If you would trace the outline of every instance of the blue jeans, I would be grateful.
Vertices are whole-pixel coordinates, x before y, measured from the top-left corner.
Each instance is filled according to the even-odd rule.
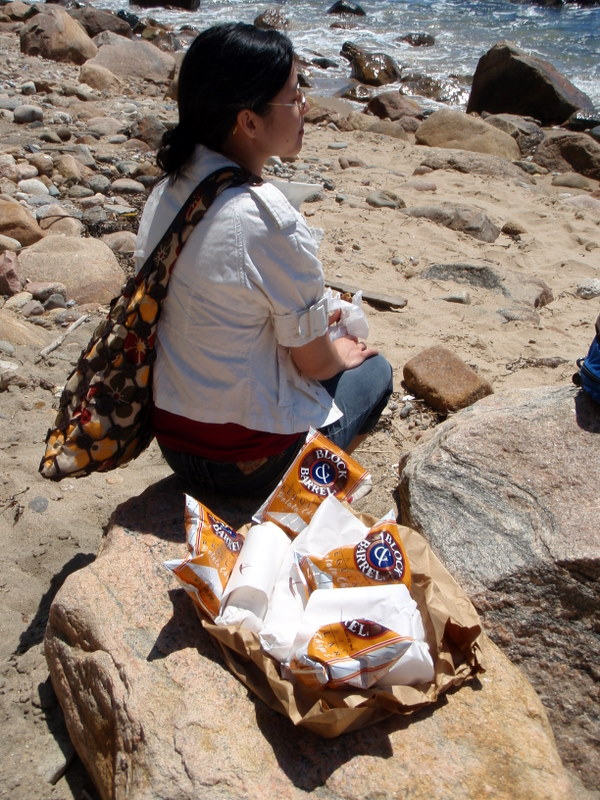
[[[182,481],[186,492],[202,501],[202,496],[217,493],[232,495],[254,496],[261,501],[273,490],[301,448],[306,438],[306,432],[299,435],[297,441],[281,453],[268,458],[265,464],[249,474],[243,473],[235,463],[214,461],[192,454],[161,447],[165,460]],[[356,436],[373,430],[393,390],[391,366],[383,356],[377,355],[366,360],[358,367],[340,373],[322,383],[344,415],[335,422],[320,429],[324,435],[345,451]]]

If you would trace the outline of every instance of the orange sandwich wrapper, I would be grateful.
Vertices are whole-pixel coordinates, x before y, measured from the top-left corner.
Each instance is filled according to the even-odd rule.
[[[311,428],[304,445],[272,493],[254,515],[253,520],[258,523],[272,521],[293,537],[299,534],[310,522],[316,510],[327,497],[332,495],[341,501],[351,503],[367,494],[372,488],[371,474],[350,456],[319,432]]]
[[[360,729],[393,715],[406,715],[435,703],[442,694],[484,671],[479,659],[482,628],[476,612],[468,598],[434,554],[423,537],[409,528],[402,528],[402,540],[411,570],[411,595],[420,613],[425,638],[433,665],[433,680],[417,685],[382,685],[360,688],[344,685],[339,688],[288,681],[281,676],[281,664],[263,650],[257,633],[239,626],[214,624],[201,614],[202,624],[219,644],[225,660],[232,673],[271,708],[288,717],[293,723],[326,738],[335,737],[345,732]],[[382,588],[406,591],[404,584],[386,584]],[[361,515],[361,519],[368,529],[375,523],[374,519]],[[355,590],[331,589],[324,594]]]
[[[236,563],[244,542],[244,536],[233,529],[196,499],[186,495],[186,501],[184,517],[189,554],[183,559],[165,561],[164,566],[175,575],[189,595],[197,609],[213,619],[218,615],[224,591]]]

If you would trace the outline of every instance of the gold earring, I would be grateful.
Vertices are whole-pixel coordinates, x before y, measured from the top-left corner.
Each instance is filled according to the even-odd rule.
[[[238,129],[238,125],[236,124],[233,129],[232,131],[232,135],[236,135]]]

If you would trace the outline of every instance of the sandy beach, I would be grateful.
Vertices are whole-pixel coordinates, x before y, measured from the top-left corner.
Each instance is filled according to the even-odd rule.
[[[377,431],[354,455],[374,474],[374,491],[359,503],[360,509],[378,517],[394,507],[399,461],[440,418],[419,401],[407,414],[402,369],[408,360],[432,345],[443,344],[490,382],[495,393],[518,387],[562,386],[570,384],[576,358],[586,353],[600,306],[598,297],[586,299],[578,288],[600,276],[600,182],[591,180],[585,190],[557,184],[553,173],[531,175],[513,168],[500,174],[419,169],[433,148],[377,133],[340,130],[327,121],[306,125],[304,150],[295,162],[282,165],[274,176],[320,185],[316,197],[301,207],[310,224],[324,232],[320,251],[327,281],[364,290],[365,309],[370,327],[369,341],[393,363],[396,394]],[[43,634],[50,601],[68,574],[95,558],[108,519],[118,505],[170,473],[155,444],[135,462],[117,472],[54,484],[42,479],[37,472],[46,430],[54,419],[57,393],[103,311],[91,304],[73,314],[89,313],[89,319],[45,359],[39,352],[66,330],[50,320],[48,328],[19,317],[18,310],[0,309],[1,318],[16,319],[29,335],[12,336],[2,323],[0,360],[16,363],[23,380],[9,382],[0,394],[0,451],[2,489],[0,493],[0,587],[3,605],[0,653],[0,717],[3,733],[0,749],[0,796],[17,800],[90,800],[96,793],[67,740],[60,711],[50,687],[43,652]],[[163,99],[163,92],[132,81],[121,97],[98,91],[88,102],[64,95],[65,109],[79,124],[77,134],[84,135],[88,120],[108,116],[130,124],[126,103],[164,119],[174,119],[173,101]],[[18,97],[23,82],[50,79],[61,85],[77,84],[79,67],[19,55],[17,35],[0,32],[0,72],[7,76],[0,97]],[[367,201],[372,192],[393,192],[409,209],[426,205],[466,206],[484,213],[503,232],[491,243],[395,208],[374,207]],[[547,285],[554,299],[540,309],[519,301],[517,288],[510,298],[498,290],[423,276],[432,265],[459,263],[491,268],[519,288],[532,278]],[[50,154],[57,152],[37,139],[37,129],[0,115],[0,151],[23,163],[31,153],[31,144]],[[115,159],[152,160],[152,151],[112,143],[103,135],[90,144],[92,154],[112,153]],[[26,102],[48,108],[48,96],[36,91]],[[58,110],[60,93],[54,92],[53,110]],[[122,228],[136,229],[130,215]],[[131,257],[120,256],[120,262],[126,270]],[[129,200],[140,209],[143,195]]]

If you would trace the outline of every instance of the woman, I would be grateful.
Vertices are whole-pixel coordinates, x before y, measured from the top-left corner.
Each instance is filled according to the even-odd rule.
[[[347,336],[330,341],[322,268],[313,238],[303,218],[276,187],[265,182],[226,190],[215,200],[182,249],[171,277],[157,332],[157,358],[154,370],[154,430],[166,461],[185,483],[187,491],[198,496],[211,491],[261,496],[272,489],[297,453],[311,425],[350,452],[374,426],[392,390],[390,365],[370,347]],[[215,170],[235,163],[260,177],[269,156],[296,157],[302,146],[306,101],[300,89],[292,44],[282,33],[239,23],[214,26],[200,34],[190,46],[181,66],[178,90],[179,123],[165,135],[156,160],[168,177],[159,183],[148,200],[138,233],[138,262],[141,266],[193,188]]]

